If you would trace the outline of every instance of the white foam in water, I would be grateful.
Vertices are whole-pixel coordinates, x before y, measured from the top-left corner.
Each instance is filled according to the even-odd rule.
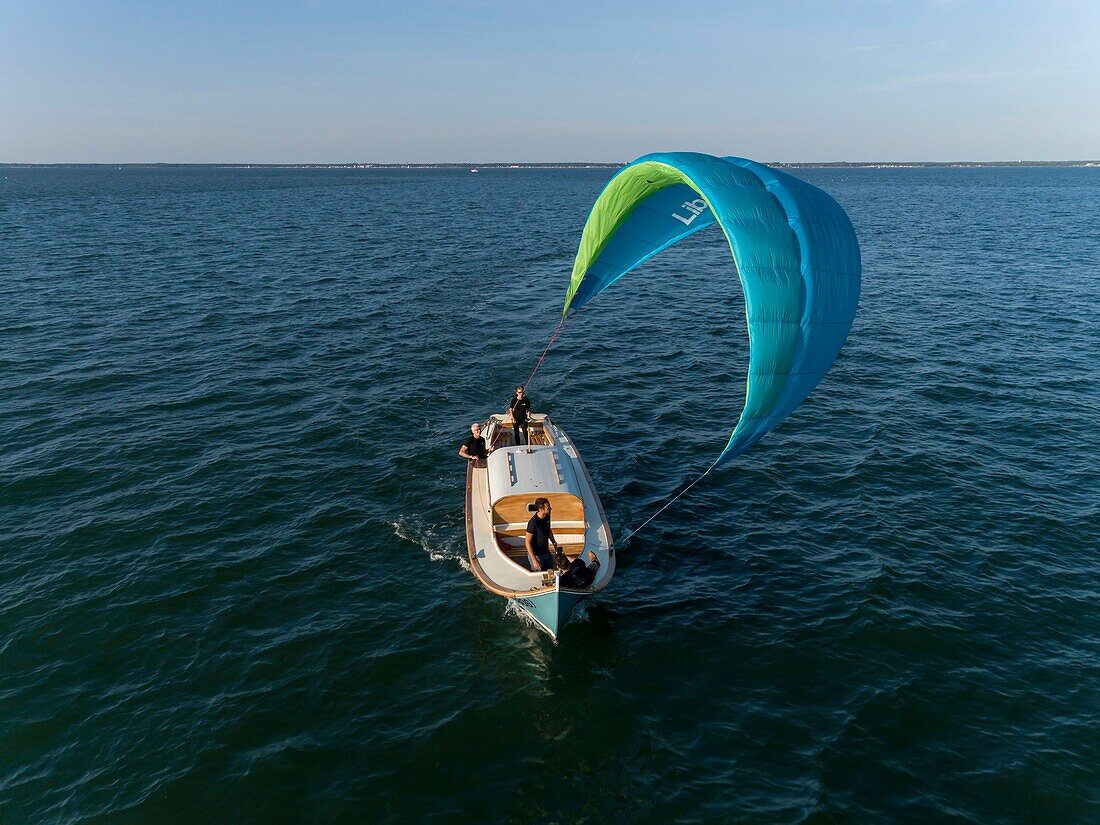
[[[534,618],[519,606],[514,599],[505,599],[505,607],[502,614],[503,618],[517,618],[524,624],[526,629],[533,630],[534,634],[530,639],[543,638],[550,639],[545,630],[537,624]],[[554,639],[552,643],[556,644],[558,640]]]
[[[437,528],[426,524],[421,517],[415,515],[407,518],[402,516],[392,523],[395,535],[404,540],[417,544],[428,553],[430,560],[435,561],[458,561],[461,567],[466,570],[470,570],[469,564],[465,557],[465,552],[457,546],[455,542],[439,538]]]
[[[591,597],[583,600],[574,610],[567,624],[576,624],[587,623],[589,620],[588,608],[591,601]]]

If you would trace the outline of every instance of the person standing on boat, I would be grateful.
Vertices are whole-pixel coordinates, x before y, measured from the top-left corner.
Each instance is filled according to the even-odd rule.
[[[485,440],[481,433],[481,425],[476,422],[471,425],[471,437],[461,446],[458,454],[462,457],[470,461],[474,462],[485,460],[492,448],[487,448]]]
[[[588,565],[579,557],[570,561],[559,548],[555,556],[555,565],[557,570],[561,575],[559,583],[561,587],[576,589],[585,589],[591,586],[597,574],[600,564],[594,552],[590,551],[587,553],[591,561]]]
[[[517,386],[509,404],[508,411],[509,419],[513,422],[516,446],[528,444],[528,421],[531,410],[531,403],[522,386]]]
[[[541,497],[534,501],[535,513],[528,522],[525,534],[525,545],[531,569],[535,571],[551,570],[553,565],[553,558],[550,553],[549,547],[552,542],[556,550],[560,550],[551,526],[551,516],[552,508],[548,499]]]

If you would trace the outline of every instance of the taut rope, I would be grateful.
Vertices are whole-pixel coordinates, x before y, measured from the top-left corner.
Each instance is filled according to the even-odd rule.
[[[636,528],[632,530],[619,541],[624,543],[634,536],[655,519],[669,507],[685,494],[708,474],[713,467],[711,467],[693,481],[685,488],[640,525]]]
[[[708,475],[713,465],[693,481],[635,529],[631,530],[626,536],[620,539],[620,543],[624,543],[637,534],[645,527]],[[534,368],[523,385],[525,394],[530,383],[560,334],[565,322],[565,316],[558,323],[554,329],[547,344],[539,358]]]
[[[558,337],[562,329],[565,322],[564,316],[558,323],[550,337],[548,342],[531,373],[523,385],[524,391],[526,394],[527,387],[530,383],[536,373],[546,357],[550,349]]]

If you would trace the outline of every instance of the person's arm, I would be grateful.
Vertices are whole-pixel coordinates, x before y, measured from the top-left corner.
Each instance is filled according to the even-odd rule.
[[[558,545],[556,538],[553,532],[552,526],[548,526],[547,531],[548,538],[551,544],[557,549]]]
[[[529,531],[525,533],[525,546],[531,568],[535,571],[541,571],[542,569],[537,560],[533,548],[533,534]]]
[[[462,457],[468,460],[476,460],[477,456],[470,455],[467,449],[467,446],[464,442],[462,446],[461,446],[458,454]]]

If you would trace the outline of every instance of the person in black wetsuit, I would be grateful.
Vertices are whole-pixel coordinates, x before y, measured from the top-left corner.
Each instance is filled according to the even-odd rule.
[[[508,416],[514,422],[515,446],[528,444],[528,422],[531,410],[531,404],[530,399],[526,397],[523,386],[517,386],[508,407]]]
[[[536,512],[528,522],[525,534],[525,545],[531,569],[535,571],[550,570],[553,565],[553,558],[550,553],[549,544],[553,543],[555,550],[559,550],[551,525],[551,516],[552,508],[548,499],[539,497],[534,503]]]
[[[458,454],[469,461],[476,462],[486,459],[489,451],[484,438],[481,434],[481,428],[480,424],[475,422],[471,426],[471,437],[461,446]]]
[[[571,562],[559,548],[555,556],[555,567],[561,575],[560,580],[560,586],[575,589],[585,589],[591,586],[597,574],[600,564],[595,554],[590,550],[588,556],[592,562],[586,565],[579,556]]]

